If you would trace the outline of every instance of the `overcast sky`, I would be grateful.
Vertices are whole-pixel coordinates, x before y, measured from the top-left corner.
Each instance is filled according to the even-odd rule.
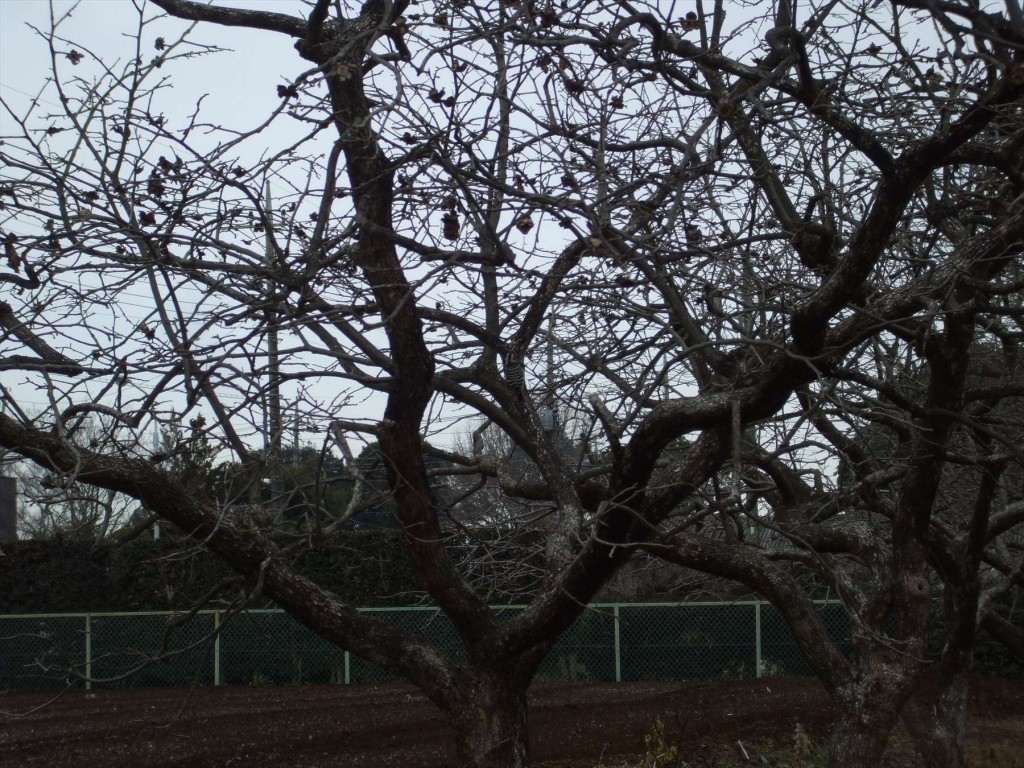
[[[279,34],[246,29],[235,29],[202,25],[192,35],[193,41],[233,50],[174,65],[174,94],[165,94],[161,104],[165,108],[191,109],[198,97],[209,92],[210,97],[205,104],[212,118],[229,116],[234,124],[251,124],[261,119],[277,104],[275,85],[290,80],[304,70],[303,63],[291,48],[291,39]],[[49,74],[50,66],[47,44],[31,27],[48,29],[51,4],[45,0],[0,0],[0,87],[5,98],[15,105],[27,104],[28,94],[35,95]],[[137,15],[130,0],[82,0],[78,3],[56,0],[52,5],[58,18],[74,7],[72,16],[60,26],[60,31],[87,56],[80,66],[81,74],[88,76],[91,56],[102,57],[104,64],[113,68],[134,55]],[[159,35],[171,40],[187,28],[183,22],[164,19],[147,26],[143,33],[142,55],[155,55],[154,42]],[[248,5],[289,12],[298,12],[301,6],[292,0],[250,0]],[[150,18],[161,16],[160,10],[151,4]],[[0,120],[6,131],[10,119],[4,114]],[[220,1],[221,5],[241,5],[245,3]]]
[[[139,36],[137,11],[130,0],[33,0],[0,0],[0,93],[16,112],[22,112],[47,81],[52,68],[47,43],[32,27],[48,31],[52,6],[54,17],[60,19],[73,9],[73,14],[60,25],[59,34],[66,39],[57,49],[57,65],[63,77],[78,76],[88,81],[99,75],[102,65],[116,71],[136,54],[136,38],[141,39],[141,56],[147,59],[158,55],[154,44],[159,36],[171,42],[189,27],[184,21],[160,18],[163,12],[151,4],[147,12],[148,23]],[[180,120],[190,113],[201,96],[209,95],[203,103],[204,121],[243,130],[259,125],[280,103],[276,86],[292,81],[309,66],[295,54],[290,37],[276,33],[206,25],[200,25],[189,37],[196,44],[217,46],[231,50],[170,64],[163,69],[174,79],[170,90],[160,94],[157,110]],[[253,7],[298,15],[307,7],[298,0],[217,0],[217,4]],[[279,147],[285,144],[278,132],[295,130],[295,123],[281,119],[257,142]],[[7,113],[0,110],[0,136],[18,132]],[[732,24],[753,10],[729,3]],[[55,94],[44,92],[42,105],[59,109]],[[76,67],[65,56],[74,49],[84,54]],[[44,130],[49,123],[39,114],[33,129]],[[756,41],[741,38],[737,44],[757,45]]]
[[[276,85],[289,82],[309,67],[294,53],[291,38],[275,33],[201,25],[190,34],[192,42],[231,50],[176,63],[166,69],[173,78],[172,88],[160,94],[156,110],[181,119],[192,112],[198,99],[205,95],[202,112],[206,122],[223,124],[242,130],[260,125],[280,102]],[[56,0],[52,4],[55,19],[72,11],[72,15],[60,24],[58,34],[67,40],[59,46],[57,62],[63,81],[76,76],[92,81],[105,66],[115,71],[137,54],[138,15],[130,0]],[[51,3],[46,0],[0,0],[0,95],[17,114],[24,114],[33,98],[45,87],[52,67],[47,41],[32,27],[45,32],[50,28]],[[162,12],[150,3],[146,16],[150,21],[141,34],[141,55],[145,58],[156,56],[155,39],[163,36],[169,44],[189,27],[179,20],[161,19]],[[294,0],[219,0],[220,5],[245,5],[298,14],[303,6]],[[151,314],[144,298],[122,297],[122,311],[135,322]],[[29,126],[43,131],[50,122],[43,112],[59,110],[56,94],[44,91],[41,101],[44,110],[30,121]],[[281,145],[282,139],[274,133],[298,127],[279,119],[258,144]],[[0,135],[16,134],[20,131],[6,110],[0,110]],[[30,409],[45,407],[42,394],[26,388],[22,404]],[[64,56],[75,49],[85,56],[76,67]],[[258,145],[248,150],[258,153]]]

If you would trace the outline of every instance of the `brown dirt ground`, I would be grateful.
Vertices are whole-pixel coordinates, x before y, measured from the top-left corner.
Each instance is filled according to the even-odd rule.
[[[259,687],[70,691],[48,705],[21,717],[0,716],[0,767],[167,768],[174,766],[268,768],[301,768],[393,766],[416,768],[453,765],[452,734],[435,707],[411,686],[398,684],[364,684],[347,686]],[[824,741],[833,712],[819,683],[809,679],[770,679],[761,681],[655,682],[620,684],[536,684],[531,690],[530,728],[532,761],[550,767],[636,765],[644,752],[644,736],[656,716],[664,722],[667,741],[680,746],[680,766],[791,765],[771,757],[772,745],[791,743],[798,722],[814,740]],[[970,709],[973,765],[1024,766],[1024,681],[979,677],[972,683]],[[0,711],[23,713],[48,701],[46,693],[13,691],[0,694]],[[886,765],[895,768],[914,766],[912,754],[898,733]]]

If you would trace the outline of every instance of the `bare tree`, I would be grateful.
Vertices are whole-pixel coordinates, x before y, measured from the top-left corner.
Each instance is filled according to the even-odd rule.
[[[716,514],[707,505],[660,534],[662,540],[649,548],[667,560],[732,578],[764,594],[783,612],[800,648],[836,700],[841,715],[834,731],[834,761],[842,752],[871,755],[852,764],[870,765],[878,760],[885,737],[917,686],[918,692],[903,717],[928,766],[965,766],[966,693],[976,632],[987,624],[1015,634],[994,609],[996,599],[1019,588],[1022,557],[1020,482],[1024,459],[1018,448],[1022,423],[1006,406],[1021,390],[1019,369],[1013,362],[1013,345],[995,355],[979,346],[951,349],[956,329],[954,312],[945,313],[942,332],[933,329],[918,352],[900,342],[878,346],[857,368],[837,367],[830,376],[798,392],[805,424],[795,434],[793,419],[780,421],[777,431],[762,423],[757,442],[746,437],[737,456],[743,500],[719,501],[719,540],[694,534],[691,518]],[[853,655],[846,660],[817,617],[811,598],[825,584],[850,611]],[[1002,301],[987,305],[985,326],[1002,326]],[[926,427],[929,417],[950,420],[941,437]],[[903,537],[912,541],[922,560],[912,570]],[[940,657],[928,661],[929,639],[941,638]],[[913,515],[922,517],[913,536],[901,530]],[[995,381],[968,371],[980,361]],[[957,392],[950,401],[937,401],[937,390]],[[735,546],[739,530],[745,530],[745,547]],[[729,528],[728,514],[744,521]],[[1006,645],[1019,656],[1013,637]],[[907,359],[922,364],[906,369]]]
[[[84,483],[132,495],[221,557],[257,590],[326,638],[414,682],[448,715],[462,765],[526,765],[526,688],[545,654],[612,574],[639,549],[748,584],[778,604],[840,710],[829,765],[874,766],[922,673],[934,573],[951,597],[949,722],[962,721],[963,670],[983,603],[979,573],[997,590],[1021,581],[1020,550],[1008,538],[1023,522],[1020,504],[999,502],[997,464],[1017,461],[981,405],[1023,394],[1011,375],[997,392],[973,392],[967,374],[975,338],[1016,347],[1024,202],[1021,169],[1024,20],[1013,0],[1000,15],[966,1],[826,2],[794,12],[788,0],[728,20],[724,1],[685,13],[625,2],[438,2],[422,13],[402,2],[299,2],[291,15],[178,0],[153,0],[177,20],[272,31],[296,40],[296,75],[278,86],[279,107],[255,130],[207,124],[200,104],[186,117],[160,112],[161,89],[181,58],[197,54],[184,37],[152,39],[143,13],[137,58],[115,70],[55,27],[48,32],[58,109],[7,110],[18,131],[2,147],[7,266],[0,279],[21,289],[0,306],[5,342],[0,446]],[[293,540],[227,514],[222,504],[156,461],[126,450],[152,421],[202,413],[207,434],[259,478],[281,438],[281,388],[303,388],[304,418],[350,457],[352,438],[379,442],[393,503],[421,586],[450,618],[466,650],[461,662],[356,610],[293,570],[292,554],[329,543],[345,515]],[[544,507],[536,556],[539,577],[529,607],[512,620],[495,615],[447,546],[461,519],[430,490],[444,472]],[[448,447],[442,427],[468,414],[499,429],[537,471],[511,479],[482,440],[462,452]],[[811,571],[831,584],[852,611],[856,653],[848,661],[828,639],[799,577]],[[561,403],[588,411],[593,429],[588,462],[562,452],[546,428],[545,411]],[[969,525],[943,522],[937,489],[950,462],[972,467],[978,480]],[[72,429],[76,415],[101,411],[117,425],[106,442],[87,444]],[[52,403],[45,423],[28,417],[18,399],[27,382]],[[146,317],[126,317],[122,298],[149,296]],[[372,394],[383,405],[380,416],[351,416]],[[912,398],[905,378],[923,371],[927,384]],[[870,447],[876,430],[894,444],[890,453]]]
[[[65,488],[64,483],[68,478],[63,473],[57,478],[41,470],[35,465],[19,464],[13,469],[23,501],[18,510],[17,526],[19,537],[31,539],[48,539],[63,537],[95,542],[102,541],[128,521],[138,505],[132,500],[110,490],[75,482]]]
[[[23,503],[20,507],[17,523],[20,537],[35,539],[69,538],[96,543],[115,544],[150,528],[157,518],[142,509],[135,499],[113,490],[78,481],[75,473],[69,473],[56,467],[19,461],[15,463],[11,471],[18,481]],[[203,419],[194,422],[190,434],[183,431],[172,414],[170,422],[162,431],[153,436],[145,455],[154,456],[181,482],[189,486],[204,485],[212,492],[213,449],[197,429]],[[117,445],[117,438],[111,434],[105,419],[88,417],[72,420],[68,430],[82,444],[94,447],[104,444]],[[217,494],[220,504],[228,508],[237,497],[229,483],[222,483]],[[118,445],[121,452],[141,455],[140,446],[134,441]]]

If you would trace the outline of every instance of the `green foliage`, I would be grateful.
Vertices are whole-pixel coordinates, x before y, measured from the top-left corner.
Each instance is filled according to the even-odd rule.
[[[162,436],[162,447],[167,457],[164,464],[165,469],[176,476],[183,485],[191,489],[210,493],[213,487],[214,475],[214,460],[218,450],[210,441],[205,432],[205,420],[202,416],[191,420],[187,432],[179,426],[174,426],[165,430]]]
[[[274,684],[274,681],[269,677],[258,671],[253,673],[249,686],[269,686]]]
[[[169,539],[140,539],[123,546],[111,549],[106,556],[107,566],[106,593],[117,609],[94,607],[89,610],[159,610],[187,608],[201,597],[214,585],[228,576],[228,569],[217,559],[202,551],[192,551],[186,543]]]
[[[0,613],[34,613],[164,610],[188,608],[230,573],[215,556],[184,541],[172,539],[139,539],[111,549],[94,549],[89,543],[58,538],[53,540],[17,542],[4,545],[5,557],[0,558]],[[392,605],[419,602],[420,593],[400,535],[392,530],[339,533],[331,550],[315,550],[297,555],[298,571],[356,606]]]
[[[58,537],[52,540],[7,543],[3,545],[4,557],[0,557],[0,613],[65,612],[84,610],[79,606],[92,605],[105,588],[108,567],[106,559],[92,556],[89,542]]]
[[[264,465],[254,468],[231,462],[222,463],[209,470],[209,490],[213,501],[228,507],[238,504],[246,505],[255,502],[282,510],[281,517],[296,529],[308,532],[326,519],[337,519],[347,507],[352,495],[353,481],[343,460],[328,452],[306,447],[284,450],[276,467]]]
[[[292,449],[284,452],[280,469],[282,492],[285,496],[283,504],[283,517],[301,529],[309,528],[314,521],[321,520],[325,513],[333,519],[340,515],[346,508],[351,498],[354,484],[342,460],[331,454],[308,448]]]
[[[351,531],[335,537],[336,545],[329,550],[315,549],[302,553],[297,560],[299,572],[334,591],[349,602],[358,606],[377,606],[419,603],[422,595],[411,563],[406,552],[402,534],[398,531],[381,530]]]

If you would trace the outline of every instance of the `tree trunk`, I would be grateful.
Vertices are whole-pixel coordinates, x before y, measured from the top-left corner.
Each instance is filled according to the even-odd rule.
[[[904,709],[903,721],[926,768],[967,768],[966,744],[967,697],[976,639],[980,584],[976,576],[983,540],[980,536],[972,536],[973,548],[965,546],[960,558],[944,575],[945,644],[934,674],[926,676]],[[984,512],[991,504],[995,486],[994,476],[986,476],[978,495],[977,506]],[[984,530],[989,518],[985,515],[972,522],[972,529]]]
[[[525,690],[498,680],[476,680],[468,689],[464,704],[454,713],[453,724],[456,730],[457,768],[526,768],[528,763],[527,699]]]
[[[891,731],[898,719],[903,697],[893,691],[865,696],[859,696],[847,702],[839,701],[839,716],[833,728],[829,746],[827,768],[876,768],[881,764]]]
[[[903,719],[926,768],[967,768],[966,746],[966,722],[969,670],[968,666],[947,677],[940,677],[938,689],[924,692],[910,701],[905,709]]]

